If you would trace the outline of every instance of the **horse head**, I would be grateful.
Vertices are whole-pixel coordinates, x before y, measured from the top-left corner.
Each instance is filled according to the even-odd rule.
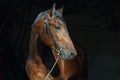
[[[66,24],[62,16],[63,8],[63,7],[60,8],[56,10],[55,8],[55,4],[52,5],[54,6],[50,9],[44,12],[43,12],[39,15],[37,16],[42,18],[38,19],[35,20],[35,24],[38,28],[39,26],[38,30],[40,37],[41,41],[46,45],[50,47],[50,50],[51,48],[55,56],[57,52],[59,52],[61,56],[64,60],[69,60],[73,58],[77,55],[76,49],[75,49],[72,41],[69,35],[69,33],[67,29]]]

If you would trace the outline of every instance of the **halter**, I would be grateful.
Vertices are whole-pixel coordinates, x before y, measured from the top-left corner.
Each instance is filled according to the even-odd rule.
[[[58,12],[59,11],[55,11],[55,16],[53,16],[48,19],[47,19],[46,15],[47,17],[47,10],[44,14],[44,21],[47,32],[51,35],[50,36],[54,43],[57,53],[61,52],[59,53],[61,53],[62,49],[56,41],[50,29],[50,26],[48,24],[48,20],[50,20],[56,17],[62,20],[63,20],[63,19]]]
[[[63,20],[62,16],[61,18],[60,15],[57,10],[55,13],[55,16],[53,16],[48,19],[47,20],[46,14],[47,16],[47,10],[44,14],[44,21],[47,32],[51,35],[50,36],[54,43],[58,57],[57,57],[55,62],[51,69],[47,74],[48,75],[44,75],[46,76],[41,80],[46,80],[49,75],[50,75],[57,63],[60,57],[61,52],[63,49],[59,46],[54,37],[50,29],[50,26],[48,24],[48,20],[50,20],[56,17],[62,20]],[[53,50],[52,51],[53,53]]]

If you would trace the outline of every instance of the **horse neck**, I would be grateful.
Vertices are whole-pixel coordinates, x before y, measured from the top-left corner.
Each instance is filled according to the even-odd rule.
[[[63,60],[62,57],[60,57],[57,64],[58,64],[59,69],[60,71],[60,75],[58,76],[64,79],[65,80],[69,80],[67,79],[71,76],[67,73],[65,72],[69,70],[65,67],[69,64]],[[56,58],[57,58],[57,57],[56,56]]]

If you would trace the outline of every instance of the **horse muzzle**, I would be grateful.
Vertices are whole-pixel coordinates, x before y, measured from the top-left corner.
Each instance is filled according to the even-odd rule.
[[[77,53],[75,49],[63,49],[60,54],[62,55],[60,56],[64,59],[62,60],[70,60],[74,58],[77,54]]]

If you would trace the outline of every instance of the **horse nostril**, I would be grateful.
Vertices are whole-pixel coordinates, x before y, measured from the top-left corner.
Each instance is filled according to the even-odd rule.
[[[74,53],[72,51],[70,55],[73,56],[74,56]]]

